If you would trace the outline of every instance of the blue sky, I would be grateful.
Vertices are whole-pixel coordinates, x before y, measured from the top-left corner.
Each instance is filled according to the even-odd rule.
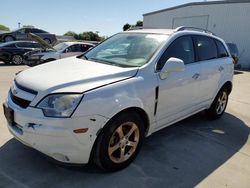
[[[40,28],[59,35],[63,34],[69,30],[77,32],[77,33],[87,31],[99,31],[101,35],[111,35],[121,31],[124,24],[128,22],[132,24],[139,20],[143,20],[142,14],[178,5],[185,3],[192,2],[192,0],[126,0],[122,1],[114,0],[90,0],[86,1],[80,0],[39,0],[10,0],[1,2],[0,20],[0,24],[3,24],[13,29],[17,28],[17,23],[19,22],[24,25],[33,25]]]

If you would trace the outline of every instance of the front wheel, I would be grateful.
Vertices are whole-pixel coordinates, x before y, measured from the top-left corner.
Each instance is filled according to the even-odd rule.
[[[227,89],[227,87],[226,89],[225,87],[221,89],[217,95],[211,106],[207,111],[206,109],[207,114],[210,119],[218,119],[224,114],[228,101],[229,93]]]
[[[106,125],[98,137],[94,149],[94,157],[93,159],[96,165],[103,169],[107,171],[116,171],[124,168],[128,166],[136,157],[138,153],[142,143],[144,139],[144,127],[143,122],[138,114],[132,112],[128,112],[130,113],[125,113],[120,115]]]
[[[21,65],[23,62],[23,57],[21,55],[15,54],[17,55],[13,55],[12,59],[12,63],[16,65]]]

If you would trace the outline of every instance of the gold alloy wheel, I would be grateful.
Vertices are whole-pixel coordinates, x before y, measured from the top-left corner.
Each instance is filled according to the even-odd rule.
[[[226,91],[223,91],[219,98],[218,99],[216,111],[219,116],[225,109],[227,102],[228,97]]]
[[[120,163],[124,162],[130,158],[133,155],[137,148],[139,142],[140,136],[140,132],[138,126],[133,122],[126,122],[122,124],[114,131],[114,132],[110,139],[109,144],[108,150],[109,158],[115,163]]]

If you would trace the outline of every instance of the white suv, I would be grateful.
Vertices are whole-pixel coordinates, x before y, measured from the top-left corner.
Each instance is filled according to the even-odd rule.
[[[233,61],[225,42],[212,34],[182,28],[175,30],[137,30],[120,33],[115,35],[80,57],[73,57],[60,60],[28,69],[18,74],[13,82],[4,106],[4,110],[10,132],[21,142],[44,153],[49,156],[63,163],[86,164],[91,158],[100,167],[109,171],[119,170],[129,165],[137,155],[145,137],[159,130],[205,109],[210,118],[215,119],[221,117],[225,110],[229,95],[232,89],[233,70]]]

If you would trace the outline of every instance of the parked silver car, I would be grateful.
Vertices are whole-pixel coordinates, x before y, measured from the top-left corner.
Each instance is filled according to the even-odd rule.
[[[59,59],[65,58],[68,57],[80,55],[85,52],[89,49],[93,47],[94,47],[94,45],[89,43],[81,42],[65,42],[57,44],[53,47],[47,48],[46,50],[40,51],[35,51],[26,53],[24,59],[25,57],[25,64],[29,65],[30,66],[34,66],[40,64],[45,63]]]

